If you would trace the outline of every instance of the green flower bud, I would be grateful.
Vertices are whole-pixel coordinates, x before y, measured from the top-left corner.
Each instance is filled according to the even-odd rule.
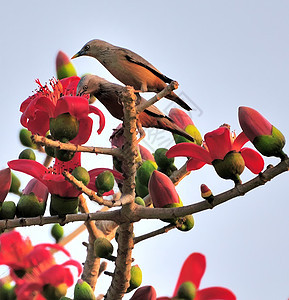
[[[80,166],[78,167],[77,167],[73,170],[71,174],[78,180],[82,182],[86,187],[90,181],[90,176],[87,170],[84,168]]]
[[[36,160],[36,156],[33,150],[29,148],[28,148],[24,150],[19,154],[19,159],[25,159]]]
[[[95,256],[97,257],[104,258],[108,258],[112,255],[113,251],[113,246],[106,238],[102,237],[98,238],[97,237],[95,241],[94,242],[94,248]]]
[[[0,219],[14,219],[14,218],[16,214],[16,206],[14,202],[12,201],[4,201],[0,207]],[[1,296],[0,298],[1,300]]]
[[[245,162],[240,152],[228,152],[224,158],[223,160],[219,159],[215,159],[212,163],[217,173],[221,178],[225,179],[229,179],[233,180],[236,184],[241,183],[240,177],[239,176],[243,171],[245,167]]]
[[[25,128],[22,128],[19,133],[19,137],[20,141],[23,146],[35,149],[37,148],[37,146],[36,144],[32,142],[31,138],[32,132]]]
[[[55,240],[57,244],[60,240],[61,240],[64,234],[64,230],[62,226],[58,223],[57,223],[53,225],[51,229],[51,234]]]
[[[146,206],[144,200],[140,197],[139,196],[135,198],[135,203],[137,204],[145,207]]]
[[[21,183],[18,177],[12,172],[11,173],[11,184],[9,192],[13,193],[17,195],[21,195],[21,193],[19,189],[20,189]]]
[[[138,168],[137,173],[137,177],[139,182],[147,187],[151,174],[152,176],[153,171],[157,169],[158,165],[154,162],[149,160],[147,160],[142,163],[142,165]]]
[[[169,150],[165,148],[159,148],[155,151],[154,156],[155,160],[157,164],[160,169],[166,169],[170,167],[174,162],[174,156],[173,158],[169,158],[166,156],[166,152]]]
[[[67,214],[73,214],[78,212],[78,207],[79,201],[78,197],[69,198],[63,197],[57,196],[59,195],[53,195],[52,193],[51,197],[50,208],[50,214],[52,215],[56,215],[63,216]]]
[[[130,277],[130,284],[126,292],[127,293],[140,286],[142,282],[142,272],[139,266],[137,265],[133,265],[135,266],[131,266]]]
[[[197,290],[195,286],[192,282],[188,281],[184,282],[180,285],[180,286],[177,293],[177,297],[178,297],[184,300],[193,300],[195,298]]]
[[[53,138],[57,140],[60,140],[64,138],[70,141],[76,137],[79,131],[79,122],[76,117],[73,116],[68,113],[64,113],[59,115],[55,118],[51,118],[50,121],[50,131]]]
[[[56,287],[48,284],[43,287],[42,295],[47,299],[52,300],[56,300],[61,298],[61,297],[66,295],[67,291],[67,285],[64,283],[57,286]]]
[[[30,194],[26,194],[21,196],[18,202],[16,209],[16,214],[18,218],[23,217],[34,217],[39,216],[44,214],[46,207],[46,201],[40,202],[38,198],[35,194],[31,192]]]
[[[144,185],[139,182],[138,177],[136,177],[135,180],[136,186],[135,190],[137,195],[143,198],[147,195],[149,194],[148,187]]]
[[[55,148],[55,157],[60,160],[65,162],[69,161],[74,157],[75,153],[75,152],[67,150],[62,150],[58,148]],[[68,143],[68,140],[64,138],[60,140],[62,143]]]
[[[102,196],[105,192],[108,192],[113,189],[114,185],[114,175],[109,171],[104,171],[97,176],[95,180],[95,184],[98,191],[98,195]]]
[[[79,279],[75,286],[74,291],[74,300],[95,300],[95,296],[93,291],[91,287],[87,282],[80,279]]]

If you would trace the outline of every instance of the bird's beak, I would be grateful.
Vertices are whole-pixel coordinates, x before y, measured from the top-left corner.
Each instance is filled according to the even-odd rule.
[[[83,55],[84,53],[81,51],[78,52],[73,56],[70,58],[73,59]]]

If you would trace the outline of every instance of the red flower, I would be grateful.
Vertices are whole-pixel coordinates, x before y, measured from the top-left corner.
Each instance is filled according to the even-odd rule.
[[[42,86],[39,81],[36,81],[40,87],[36,94],[27,99],[21,104],[20,111],[23,113],[21,117],[21,124],[34,134],[45,135],[49,129],[49,122],[50,118],[56,118],[59,114],[68,113],[73,116],[76,117],[79,123],[79,131],[76,137],[70,142],[77,144],[85,144],[91,135],[93,121],[87,114],[94,113],[100,117],[98,133],[100,134],[104,127],[105,121],[103,113],[97,108],[89,104],[88,100],[84,97],[76,96],[76,88],[80,78],[76,76],[72,76],[59,81],[53,80],[49,81],[53,91],[50,90],[47,85]]]
[[[4,201],[10,189],[12,177],[11,176],[11,170],[8,168],[7,168],[0,171],[0,204]]]
[[[174,291],[173,296],[174,297],[178,296],[178,292],[180,293],[179,289],[183,283],[188,283],[186,282],[192,283],[195,289],[195,293],[194,300],[236,300],[236,296],[228,289],[221,287],[212,287],[203,289],[199,289],[200,282],[206,268],[206,261],[205,256],[199,253],[192,253],[185,261],[182,267],[176,286]],[[174,298],[164,297],[160,297],[156,300],[168,300]]]
[[[70,172],[75,168],[81,165],[81,161],[80,160],[81,156],[81,152],[76,152],[71,161],[65,162],[56,159],[53,168],[46,168],[41,164],[35,161],[22,159],[10,161],[8,164],[10,168],[27,174],[32,176],[44,184],[48,189],[49,193],[60,196],[60,197],[71,198],[77,197],[82,193],[78,189],[74,187],[71,183],[66,180],[62,174],[62,172],[66,170]],[[87,187],[97,192],[95,184],[95,179],[97,175],[106,170],[112,172],[114,176],[118,179],[122,180],[125,178],[119,172],[106,168],[97,168],[89,171],[90,179],[88,186]],[[114,193],[113,190],[103,195],[110,195]]]
[[[168,158],[182,156],[190,157],[187,166],[187,171],[200,169],[202,167],[206,164],[213,164],[214,167],[219,176],[225,179],[231,179],[237,182],[239,181],[238,176],[242,173],[245,166],[250,169],[253,173],[257,174],[262,171],[264,164],[263,158],[257,152],[250,148],[241,148],[249,140],[243,132],[236,137],[232,136],[230,130],[226,127],[223,126],[215,130],[206,134],[204,138],[205,140],[205,148],[192,143],[181,143],[174,146],[169,149],[166,154]]]
[[[8,162],[8,166],[12,169],[18,171],[23,172],[34,177],[47,186],[49,193],[65,197],[71,198],[79,196],[81,193],[81,191],[77,190],[70,182],[66,181],[62,173],[65,170],[71,171],[75,168],[81,165],[80,159],[81,157],[81,152],[76,152],[74,156],[71,160],[67,162],[63,162],[57,159],[55,161],[54,168],[47,168],[41,164],[35,161],[22,159],[17,160],[13,160]]]
[[[16,292],[18,300],[27,300],[31,299],[31,292],[42,292],[43,287],[48,284],[55,287],[61,284],[65,284],[70,287],[73,283],[73,277],[67,266],[74,266],[78,268],[78,277],[83,269],[77,261],[69,259],[68,261],[60,265],[55,264],[55,261],[50,249],[56,249],[62,251],[70,258],[70,255],[64,248],[57,244],[50,244],[46,243],[33,246],[29,238],[24,239],[16,230],[0,235],[0,245],[1,249],[0,256],[0,264],[7,265],[10,269],[10,275],[16,284]]]

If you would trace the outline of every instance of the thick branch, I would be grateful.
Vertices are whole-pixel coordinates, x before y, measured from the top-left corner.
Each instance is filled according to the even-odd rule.
[[[160,92],[158,93],[153,97],[146,102],[137,106],[137,113],[139,113],[143,111],[147,108],[152,105],[158,101],[162,98],[167,96],[169,94],[174,90],[178,88],[178,84],[176,81],[172,81],[169,85]]]
[[[128,217],[131,213],[136,205],[134,204],[135,192],[134,193],[135,185],[135,177],[136,169],[135,158],[137,154],[136,147],[136,110],[135,105],[136,97],[133,88],[126,87],[126,91],[123,93],[122,97],[124,109],[124,132],[125,142],[122,150],[123,156],[123,172],[125,176],[122,189],[123,195],[127,200],[121,209],[121,215],[125,221],[119,226],[118,247],[115,269],[111,284],[108,290],[106,297],[107,300],[117,300],[122,299],[124,294],[129,286],[131,264],[132,260],[133,238],[133,226]]]
[[[62,143],[59,141],[54,141],[43,136],[36,135],[32,135],[32,138],[34,143],[52,147],[57,148],[63,150],[67,150],[75,152],[86,152],[99,154],[103,154],[115,156],[119,158],[121,158],[121,153],[120,149],[116,148],[95,147],[89,146],[85,146],[77,145],[70,143]]]
[[[47,224],[58,223],[62,225],[72,222],[80,221],[84,222],[92,220],[110,220],[115,222],[120,223],[120,210],[115,210],[113,211],[104,212],[100,212],[85,214],[69,214],[63,217],[55,216],[41,216],[29,218],[20,218],[4,220],[0,220],[0,229],[10,229],[18,227],[23,227],[37,225],[41,226]]]

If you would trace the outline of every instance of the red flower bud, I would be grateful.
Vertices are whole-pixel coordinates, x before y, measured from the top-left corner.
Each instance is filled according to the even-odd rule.
[[[282,150],[285,144],[285,138],[281,132],[275,127],[257,111],[251,108],[247,107],[239,107],[239,123],[245,134],[250,140],[254,145],[257,150],[262,154],[266,156],[274,156],[279,157],[282,159],[286,158],[287,156]]]
[[[59,51],[56,58],[56,66],[57,78],[60,79],[67,78],[65,77],[77,76],[77,73],[70,59],[63,51]]]
[[[161,208],[169,204],[175,203],[179,203],[179,196],[176,190],[174,185],[169,177],[162,173],[156,170],[152,173],[152,174],[149,181],[148,186],[149,191],[154,207]]]

